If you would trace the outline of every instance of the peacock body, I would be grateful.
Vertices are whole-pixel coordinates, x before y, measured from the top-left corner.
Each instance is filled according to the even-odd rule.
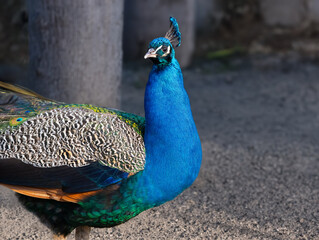
[[[201,161],[201,144],[192,115],[189,100],[183,85],[182,72],[176,59],[173,44],[180,45],[180,34],[176,20],[171,18],[171,27],[165,37],[152,40],[145,56],[154,62],[145,91],[145,118],[116,110],[83,104],[65,104],[46,99],[32,92],[0,82],[0,183],[18,193],[19,199],[24,206],[42,219],[57,234],[66,236],[74,229],[80,226],[101,227],[110,227],[123,223],[143,211],[171,200],[192,184],[199,172]]]

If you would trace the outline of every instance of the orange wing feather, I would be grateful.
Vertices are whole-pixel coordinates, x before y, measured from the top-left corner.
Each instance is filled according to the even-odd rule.
[[[50,199],[63,202],[68,202],[77,203],[82,200],[86,198],[94,195],[104,190],[98,190],[81,193],[66,193],[59,189],[42,188],[30,187],[13,185],[5,184],[0,184],[16,192],[27,196],[44,199]]]
[[[14,185],[0,183],[0,185],[2,185],[20,194],[36,198],[47,199],[49,199],[64,202],[78,203],[88,197],[95,195],[100,192],[103,191],[112,192],[117,190],[120,186],[116,184],[113,184],[104,189],[97,190],[80,193],[67,193],[65,192],[61,189],[57,188],[45,188],[33,187]],[[136,174],[135,173],[131,173],[127,176],[130,177]]]

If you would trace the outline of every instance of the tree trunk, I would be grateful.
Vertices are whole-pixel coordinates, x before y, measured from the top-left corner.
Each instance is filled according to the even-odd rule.
[[[122,63],[122,37],[123,15],[123,0],[80,0],[72,1],[56,0],[52,1],[42,0],[28,0],[29,22],[30,69],[29,78],[31,88],[48,98],[71,103],[90,103],[101,106],[118,107],[119,103],[119,88],[121,79]]]

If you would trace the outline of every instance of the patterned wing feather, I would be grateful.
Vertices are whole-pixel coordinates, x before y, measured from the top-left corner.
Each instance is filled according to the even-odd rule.
[[[85,166],[92,162],[98,161],[100,164],[118,169],[125,172],[137,172],[144,169],[145,157],[143,138],[136,130],[118,117],[118,115],[109,113],[97,113],[92,110],[84,108],[68,107],[62,107],[42,112],[35,116],[23,121],[19,126],[9,126],[0,132],[0,159],[14,158],[37,167],[52,167],[65,166],[78,167]]]
[[[13,173],[15,167],[19,167],[20,172],[13,178],[8,174],[1,175],[0,182],[17,186],[24,186],[41,188],[60,189],[67,193],[80,193],[102,189],[144,169],[145,161],[145,149],[143,140],[144,128],[144,118],[115,110],[96,107],[89,105],[71,105],[50,101],[24,89],[20,90],[16,87],[7,87],[0,84],[0,158],[1,172]]]

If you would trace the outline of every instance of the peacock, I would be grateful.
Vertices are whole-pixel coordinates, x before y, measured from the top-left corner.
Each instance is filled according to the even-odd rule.
[[[113,109],[99,107],[87,104],[67,104],[47,99],[27,89],[0,82],[0,183],[16,192],[19,200],[25,208],[34,213],[52,230],[55,239],[63,239],[75,229],[77,239],[88,239],[90,227],[102,228],[115,226],[125,222],[146,210],[171,200],[192,184],[199,173],[202,157],[201,142],[193,119],[188,96],[184,88],[181,69],[175,57],[174,47],[181,45],[181,35],[176,18],[170,17],[170,27],[165,36],[152,40],[144,58],[151,60],[153,64],[146,87],[144,100],[145,118],[140,116]]]

